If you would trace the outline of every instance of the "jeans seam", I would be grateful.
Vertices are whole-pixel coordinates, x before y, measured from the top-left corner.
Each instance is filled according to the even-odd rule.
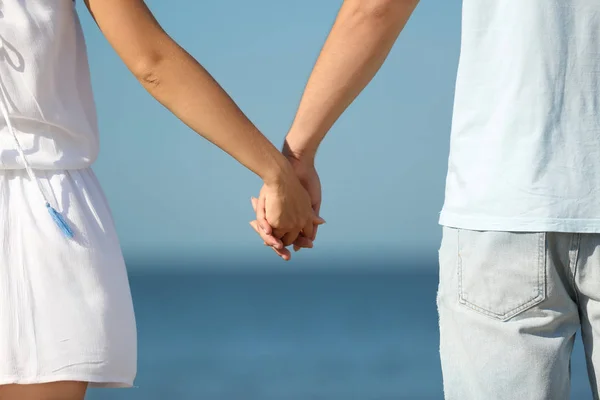
[[[577,246],[574,258],[573,276],[572,277],[573,281],[573,285],[576,298],[577,304],[579,304],[579,296],[577,288],[576,279],[576,275],[578,270],[579,262],[579,253],[581,242],[581,234],[577,233],[578,240],[577,241]]]
[[[547,237],[546,233],[540,233],[539,241],[538,264],[538,297],[542,297],[542,302],[546,297],[546,292],[547,284],[546,280],[547,278],[546,269],[547,265],[546,254],[546,247]]]
[[[581,237],[579,233],[575,233],[572,237],[571,244],[569,250],[569,266],[571,285],[575,294],[575,299],[577,304],[579,304],[579,298],[578,291],[576,285],[576,276],[578,265],[578,257],[580,245]]]
[[[457,256],[456,263],[458,286],[458,295],[459,303],[461,303],[462,291],[462,257],[460,251],[460,230],[459,228],[456,232],[456,252]]]

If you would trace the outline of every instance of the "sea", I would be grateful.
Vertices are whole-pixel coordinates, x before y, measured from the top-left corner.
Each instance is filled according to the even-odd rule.
[[[130,277],[139,334],[139,369],[135,389],[89,389],[87,400],[389,400],[409,399],[443,400],[442,380],[438,349],[439,336],[435,300],[438,279],[435,267],[407,272],[402,269],[378,271],[366,268],[350,271],[328,270],[290,271],[282,267],[282,271],[244,272],[194,271],[176,272],[134,272]],[[580,338],[574,349],[572,368],[572,400],[592,400]]]

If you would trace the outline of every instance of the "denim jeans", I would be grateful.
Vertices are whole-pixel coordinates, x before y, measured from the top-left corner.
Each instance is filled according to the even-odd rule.
[[[523,233],[487,231],[473,231],[444,227],[440,254],[440,281],[437,298],[440,323],[440,351],[446,400],[565,400],[569,398],[570,386],[570,359],[577,330],[581,328],[590,381],[595,400],[599,399],[598,376],[600,369],[600,234],[558,233],[543,232]]]

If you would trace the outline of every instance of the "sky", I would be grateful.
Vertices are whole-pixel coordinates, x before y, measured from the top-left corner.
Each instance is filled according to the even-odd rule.
[[[327,264],[324,260],[363,259],[366,267],[384,260],[398,261],[399,268],[410,268],[411,260],[436,260],[442,230],[437,223],[443,200],[454,89],[460,42],[460,1],[422,1],[379,73],[331,130],[320,148],[316,163],[323,185],[322,215],[326,220],[313,249],[296,254],[292,259],[303,264]],[[133,260],[172,260],[176,258],[225,261],[258,259],[273,262],[277,257],[265,248],[247,223],[253,216],[249,198],[259,192],[261,180],[179,121],[147,94],[118,58],[80,3],[78,7],[87,43],[101,131],[101,153],[94,167],[110,202],[125,256]],[[208,70],[256,125],[279,148],[290,124],[310,72],[342,1],[305,0],[301,2],[273,0],[200,2],[196,0],[167,1],[151,0],[146,2],[167,32]]]

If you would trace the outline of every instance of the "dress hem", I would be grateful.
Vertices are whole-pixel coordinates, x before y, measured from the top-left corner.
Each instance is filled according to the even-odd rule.
[[[86,374],[82,375],[74,374],[67,374],[65,375],[54,375],[30,377],[29,378],[16,376],[0,376],[0,385],[17,384],[21,385],[38,384],[50,383],[64,381],[71,381],[84,382],[88,383],[90,388],[130,388],[134,387],[132,379],[121,379],[114,378],[114,379]]]

